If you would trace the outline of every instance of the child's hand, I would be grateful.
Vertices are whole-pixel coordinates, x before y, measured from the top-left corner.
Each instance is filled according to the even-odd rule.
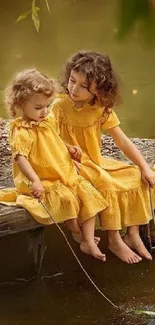
[[[36,180],[31,183],[31,192],[32,194],[35,198],[42,199],[43,194],[44,190],[44,189],[40,180],[38,179]]]
[[[79,162],[81,161],[82,155],[82,151],[80,147],[76,146],[74,146],[70,145],[68,148],[68,150],[70,154],[71,158]]]
[[[80,174],[81,168],[81,164],[75,160],[73,160],[73,162],[76,168],[78,174]]]
[[[148,187],[151,186],[153,188],[155,185],[155,172],[153,172],[149,167],[146,169],[142,170],[142,179],[144,182]]]

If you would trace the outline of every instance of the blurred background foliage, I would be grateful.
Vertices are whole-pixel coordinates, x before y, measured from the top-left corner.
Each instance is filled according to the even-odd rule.
[[[63,64],[71,54],[81,49],[94,50],[109,54],[113,64],[121,78],[123,85],[123,105],[116,109],[122,123],[122,127],[129,136],[148,137],[155,137],[155,130],[154,126],[155,114],[154,106],[155,106],[154,94],[155,84],[154,78],[155,72],[155,0],[26,0],[5,0],[0,3],[0,44],[1,48],[0,57],[0,116],[7,116],[3,104],[3,90],[10,79],[15,73],[25,68],[31,67],[35,67],[56,78]]]

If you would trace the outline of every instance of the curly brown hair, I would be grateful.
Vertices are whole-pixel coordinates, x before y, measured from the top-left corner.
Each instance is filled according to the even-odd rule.
[[[100,104],[104,107],[107,112],[114,106],[119,104],[121,102],[120,87],[120,81],[113,69],[111,63],[109,56],[101,54],[96,52],[90,51],[80,51],[74,55],[70,58],[59,76],[59,80],[61,85],[66,93],[68,93],[68,84],[70,76],[72,70],[83,73],[86,77],[88,88],[88,92],[93,80],[95,81],[97,90],[98,97]]]
[[[54,81],[53,79],[49,79],[47,76],[35,69],[26,69],[16,75],[5,90],[4,97],[5,95],[5,102],[6,108],[9,113],[12,117],[16,117],[17,113],[17,110],[22,109],[23,105],[27,102],[32,95],[37,94],[43,94],[48,97],[49,97],[53,96],[55,88]]]

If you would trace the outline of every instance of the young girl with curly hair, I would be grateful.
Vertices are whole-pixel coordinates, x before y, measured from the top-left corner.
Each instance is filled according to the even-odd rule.
[[[6,107],[13,117],[20,116],[11,121],[9,141],[11,146],[13,157],[13,173],[15,188],[5,189],[0,191],[0,203],[21,206],[28,210],[31,215],[40,223],[50,225],[51,221],[46,211],[40,203],[38,199],[42,199],[47,208],[56,222],[61,222],[65,221],[68,227],[73,233],[82,235],[82,241],[80,247],[83,252],[90,254],[102,261],[105,261],[105,256],[99,249],[96,243],[98,239],[94,240],[94,233],[95,215],[102,210],[107,208],[108,204],[99,192],[86,180],[77,173],[76,168],[64,143],[58,134],[57,123],[52,113],[49,114],[49,109],[54,91],[54,87],[53,80],[49,80],[45,75],[34,69],[21,71],[12,81],[6,91]],[[31,185],[31,190],[29,187],[29,182]],[[73,146],[69,146],[70,150]]]
[[[81,147],[82,153],[82,158],[80,166],[82,175],[98,189],[109,204],[108,208],[99,214],[100,223],[102,228],[108,231],[109,249],[122,260],[128,263],[134,263],[135,255],[134,250],[136,250],[140,261],[140,257],[150,260],[153,259],[146,249],[139,235],[139,225],[148,224],[151,216],[148,186],[154,187],[155,181],[155,174],[150,168],[136,147],[128,138],[124,133],[119,126],[120,122],[116,114],[112,108],[120,102],[120,95],[118,79],[112,67],[109,57],[96,52],[80,51],[69,59],[60,78],[61,84],[63,88],[63,94],[58,95],[52,104],[52,109],[58,122],[61,136],[63,140],[72,145]],[[101,156],[100,145],[100,137],[103,130],[106,130],[112,137],[117,145],[129,159],[133,161],[137,166],[130,165],[122,162],[105,158]],[[127,232],[122,240],[119,231],[123,227],[127,227]]]

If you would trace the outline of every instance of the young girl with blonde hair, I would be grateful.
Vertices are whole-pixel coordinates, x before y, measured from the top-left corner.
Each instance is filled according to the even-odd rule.
[[[52,113],[49,114],[49,109],[54,91],[54,87],[53,80],[49,80],[46,76],[35,69],[21,71],[12,81],[6,91],[6,106],[8,110],[15,119],[11,120],[9,140],[13,156],[13,175],[15,188],[5,189],[0,191],[0,203],[11,205],[16,205],[24,207],[39,223],[46,224],[52,223],[49,216],[39,201],[41,199],[56,222],[61,222],[65,221],[69,229],[74,233],[80,234],[82,229],[82,241],[80,246],[82,251],[91,255],[103,261],[105,260],[105,255],[101,253],[94,240],[94,231],[95,215],[100,211],[107,208],[108,204],[99,192],[86,180],[82,177],[78,175],[69,153],[64,143],[58,134],[57,123]],[[68,147],[74,151],[74,146],[66,146]],[[17,114],[20,117],[16,118]]]

